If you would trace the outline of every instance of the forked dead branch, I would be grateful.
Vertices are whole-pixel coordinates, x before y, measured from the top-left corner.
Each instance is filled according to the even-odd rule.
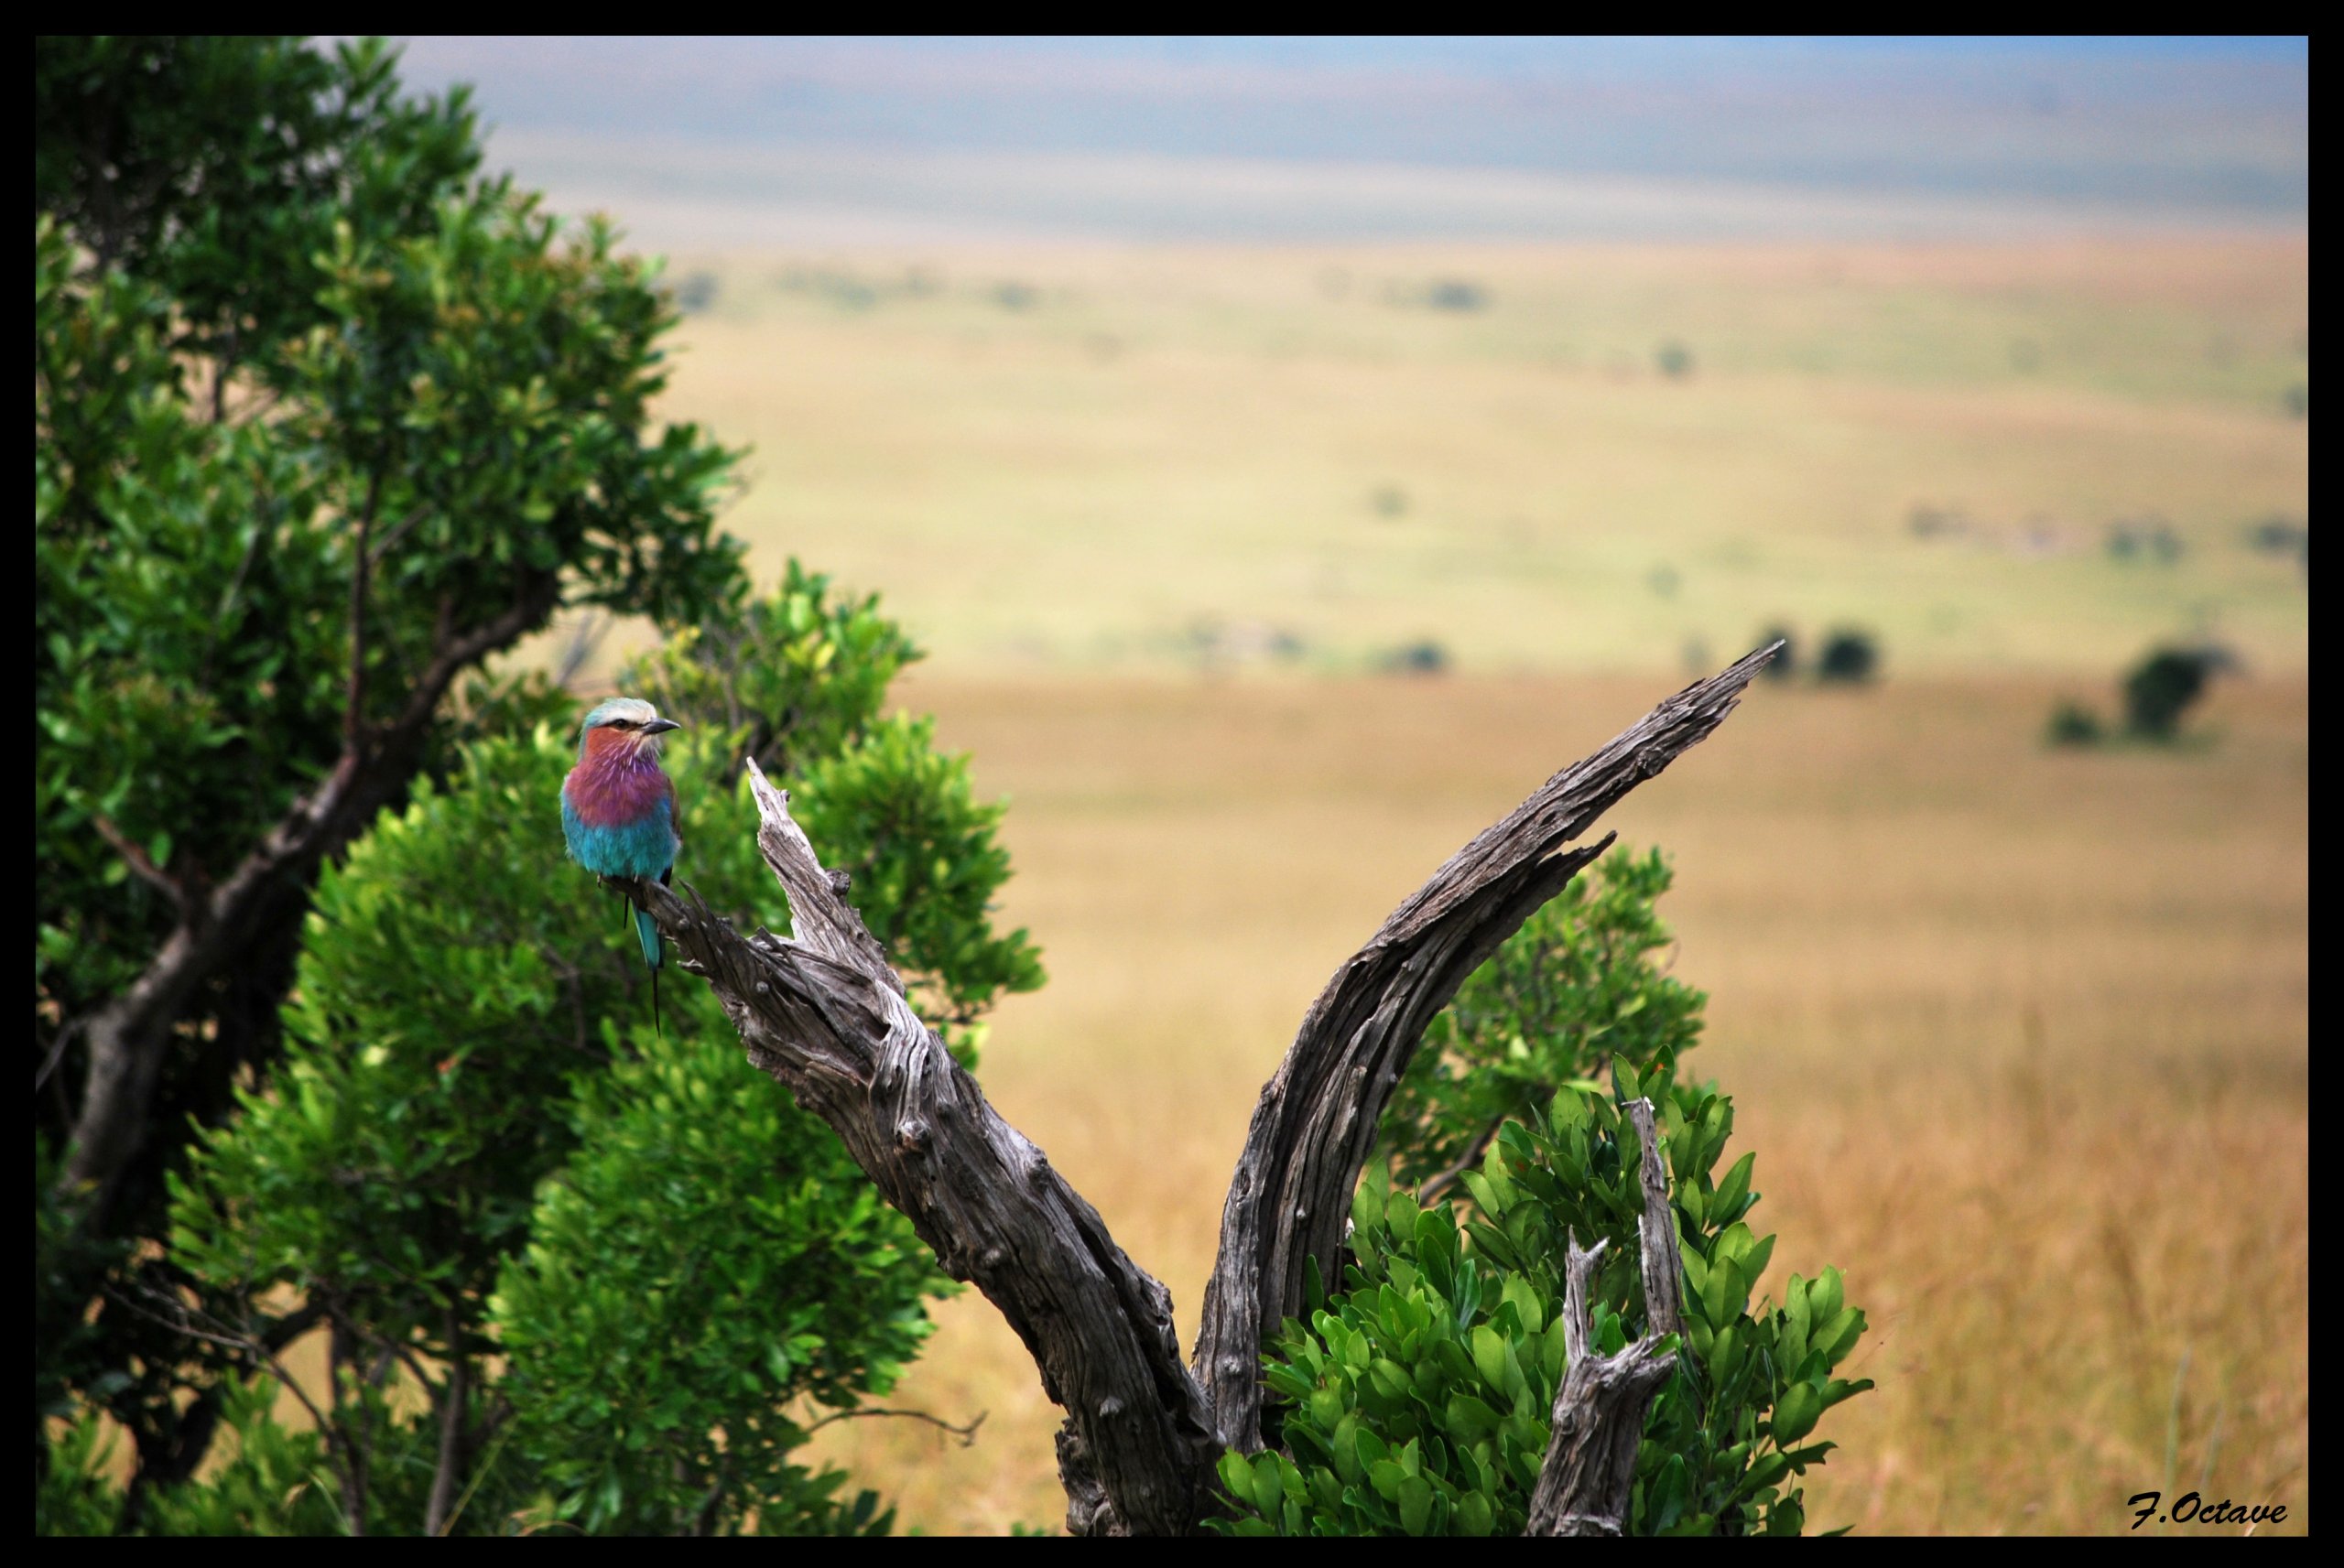
[[[787,897],[796,936],[742,935],[689,892],[627,881],[693,972],[709,982],[739,1031],[750,1059],[825,1121],[954,1276],[975,1284],[1000,1310],[1033,1354],[1048,1396],[1068,1412],[1058,1451],[1075,1533],[1183,1533],[1215,1511],[1214,1465],[1224,1446],[1261,1447],[1261,1352],[1265,1334],[1302,1308],[1307,1260],[1329,1281],[1340,1279],[1348,1206],[1384,1109],[1425,1029],[1470,973],[1612,839],[1569,849],[1612,805],[1716,729],[1779,643],[1673,696],[1589,758],[1562,770],[1444,864],[1334,973],[1260,1099],[1231,1186],[1192,1368],[1180,1354],[1168,1292],[1118,1248],[1100,1216],[991,1104],[906,1002],[902,981],[788,812],[787,797],[750,763],[762,851]],[[1645,1271],[1655,1335],[1612,1358],[1593,1358],[1580,1321],[1533,1515],[1533,1530],[1603,1532],[1625,1517],[1629,1468],[1662,1356],[1658,1325],[1675,1320],[1677,1248],[1647,1106],[1633,1117],[1646,1149]]]

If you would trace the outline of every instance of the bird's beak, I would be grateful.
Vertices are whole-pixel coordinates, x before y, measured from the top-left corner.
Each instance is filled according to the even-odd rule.
[[[662,718],[656,718],[644,723],[642,732],[646,735],[655,735],[684,727],[677,721]]]

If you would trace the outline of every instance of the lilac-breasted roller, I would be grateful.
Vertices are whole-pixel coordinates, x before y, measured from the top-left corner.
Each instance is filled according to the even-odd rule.
[[[566,777],[561,793],[565,834],[570,856],[599,877],[650,877],[668,884],[680,839],[675,826],[675,788],[657,761],[661,735],[682,726],[659,716],[652,704],[635,698],[613,697],[595,707],[582,721],[579,763]],[[663,957],[663,942],[649,914],[629,901],[636,934],[652,976],[656,1023],[657,1017],[657,979]]]

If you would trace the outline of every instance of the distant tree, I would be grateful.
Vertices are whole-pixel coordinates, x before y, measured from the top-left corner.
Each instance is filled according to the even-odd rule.
[[[1777,643],[1782,644],[1780,652],[1761,672],[1763,678],[1775,681],[1789,681],[1800,668],[1797,660],[1799,644],[1793,633],[1785,627],[1777,624],[1760,634],[1757,645],[1763,647]]]
[[[1672,380],[1683,380],[1690,377],[1696,368],[1692,350],[1678,340],[1669,340],[1661,343],[1655,351],[1655,365],[1659,373]]]
[[[1490,304],[1487,290],[1480,284],[1464,279],[1447,278],[1437,280],[1428,287],[1425,302],[1432,308],[1458,312],[1475,312],[1484,308]]]
[[[1379,660],[1380,667],[1390,673],[1426,676],[1438,676],[1448,672],[1451,662],[1449,654],[1443,644],[1434,640],[1424,640],[1388,650]]]
[[[1860,684],[1870,680],[1876,675],[1879,664],[1879,650],[1871,633],[1856,629],[1840,629],[1827,636],[1814,670],[1818,682]]]
[[[2126,675],[2123,685],[2126,730],[2134,736],[2156,741],[2168,741],[2176,734],[2183,713],[2201,697],[2209,677],[2223,663],[2225,655],[2205,647],[2161,647],[2149,654]]]
[[[2046,727],[2045,739],[2046,744],[2058,747],[2081,747],[2096,745],[2105,740],[2105,727],[2101,719],[2089,708],[2072,700],[2062,700],[2055,708]]]

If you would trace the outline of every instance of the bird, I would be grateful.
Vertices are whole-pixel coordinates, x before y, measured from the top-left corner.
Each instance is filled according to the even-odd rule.
[[[658,761],[662,735],[683,727],[641,699],[616,696],[599,704],[585,716],[581,728],[579,761],[564,780],[560,799],[569,855],[599,877],[656,878],[668,885],[681,840],[676,827],[676,791]],[[626,901],[652,980],[655,1029],[659,1029],[658,975],[664,957],[662,940],[651,915],[630,898]]]

